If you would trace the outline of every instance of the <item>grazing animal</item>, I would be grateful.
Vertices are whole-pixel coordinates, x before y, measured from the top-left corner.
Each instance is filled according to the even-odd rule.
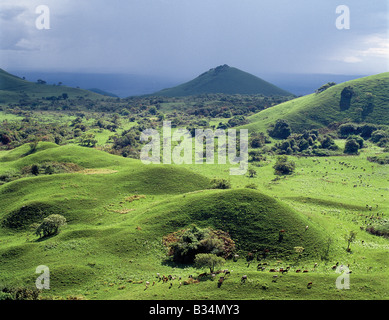
[[[201,273],[203,274],[199,274],[198,277],[199,278],[201,278],[207,276],[207,273]]]
[[[297,273],[301,272],[301,270],[299,269],[297,269],[296,272]]]
[[[307,273],[308,271],[309,270],[304,270],[303,273]]]
[[[311,282],[310,281],[307,285],[307,288],[310,289],[311,288],[313,283]]]
[[[247,279],[247,275],[243,275],[241,279],[241,283],[242,281],[244,283]]]
[[[276,270],[274,269],[270,269],[269,272],[276,272]]]

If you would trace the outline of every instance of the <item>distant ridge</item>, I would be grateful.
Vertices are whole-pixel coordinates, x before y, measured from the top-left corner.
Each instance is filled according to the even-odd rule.
[[[236,94],[261,94],[267,96],[277,95],[282,96],[294,95],[262,79],[251,74],[225,64],[211,69],[208,71],[203,73],[191,81],[184,83],[175,87],[162,90],[155,93],[152,95],[170,97],[187,96],[211,93]]]
[[[85,98],[95,99],[99,99],[103,98],[103,95],[90,91],[78,88],[74,88],[63,85],[53,85],[47,84],[42,78],[35,82],[28,81],[24,79],[11,74],[0,68],[0,104],[17,103],[21,100],[25,100],[29,98],[36,98],[56,96],[60,96],[65,93],[67,94],[69,98],[79,97],[81,96]]]

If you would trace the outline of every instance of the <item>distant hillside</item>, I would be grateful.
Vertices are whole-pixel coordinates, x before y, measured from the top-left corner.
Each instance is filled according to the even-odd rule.
[[[60,96],[65,93],[67,94],[69,98],[78,97],[83,96],[81,97],[92,99],[101,99],[102,97],[100,94],[86,90],[59,85],[52,85],[46,84],[44,79],[36,79],[41,80],[40,83],[36,82],[36,83],[28,81],[13,75],[0,68],[0,104],[15,103],[22,99],[27,99],[57,96]]]
[[[242,127],[252,130],[259,131],[264,131],[278,119],[283,119],[288,121],[293,131],[300,132],[305,129],[318,128],[326,126],[333,122],[345,121],[364,122],[385,125],[389,125],[389,72],[349,81],[333,86],[319,93],[315,93],[286,102],[260,112],[248,118],[250,123]]]
[[[253,75],[227,65],[223,65],[212,69],[202,74],[196,78],[190,81],[175,87],[158,91],[153,95],[170,97],[179,96],[187,96],[211,93],[238,94],[261,94],[267,96],[275,95],[284,96],[292,95],[292,94],[282,89]]]
[[[112,93],[108,92],[105,91],[97,88],[92,88],[87,90],[90,91],[106,96],[118,98],[118,96]]]

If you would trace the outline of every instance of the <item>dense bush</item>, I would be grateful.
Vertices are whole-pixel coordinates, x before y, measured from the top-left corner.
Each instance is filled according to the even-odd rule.
[[[322,149],[335,150],[339,149],[338,148],[338,147],[335,143],[335,141],[329,136],[327,135],[322,138],[324,139],[321,139],[320,146]]]
[[[61,215],[57,214],[53,214],[45,218],[42,223],[38,226],[35,233],[40,237],[44,237],[57,234],[59,230],[60,227],[66,225],[66,218]]]
[[[217,189],[229,189],[231,188],[231,184],[229,180],[221,178],[215,178],[211,180],[212,186],[212,188]]]
[[[389,237],[389,222],[387,222],[385,223],[380,225],[376,225],[370,226],[366,228],[366,231],[374,235],[380,236]]]
[[[283,120],[279,119],[281,120],[277,120],[275,124],[271,126],[268,130],[268,133],[271,137],[279,139],[286,139],[291,133],[291,129],[287,121],[285,120]]]
[[[39,290],[35,288],[17,287],[9,287],[5,286],[1,288],[0,289],[0,301],[3,300],[37,300],[39,296]]]
[[[360,146],[358,142],[354,139],[350,139],[348,140],[347,140],[345,145],[344,152],[344,153],[349,154],[358,154],[358,151]]]
[[[345,138],[350,135],[353,135],[358,133],[358,127],[356,124],[352,123],[346,123],[341,125],[340,125],[338,129],[339,130],[339,134],[341,138]]]
[[[288,175],[293,173],[295,169],[295,162],[290,160],[289,160],[287,156],[283,155],[278,157],[276,163],[273,167],[275,170],[275,174],[280,175]]]
[[[201,229],[194,226],[191,228],[178,231],[168,235],[163,238],[163,243],[168,247],[169,251],[168,255],[171,257],[174,262],[187,264],[193,263],[196,255],[200,253],[208,253],[225,258],[229,257],[235,249],[235,243],[226,232],[209,228]]]
[[[388,138],[388,136],[386,132],[382,130],[378,130],[374,131],[371,135],[371,139],[374,143],[378,143],[381,139]]]
[[[364,140],[361,136],[357,135],[351,135],[347,137],[347,141],[346,142],[349,140],[353,139],[358,143],[359,147],[359,148],[363,148],[364,146]]]

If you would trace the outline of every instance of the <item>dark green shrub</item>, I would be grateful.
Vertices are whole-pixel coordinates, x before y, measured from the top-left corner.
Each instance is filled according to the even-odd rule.
[[[295,169],[295,162],[288,159],[287,156],[283,155],[278,157],[276,163],[273,167],[275,170],[275,174],[280,175],[288,175],[293,173]]]
[[[337,150],[338,148],[334,141],[330,136],[326,135],[321,142],[320,148],[321,147],[323,149],[333,150]]]
[[[359,146],[358,142],[354,139],[349,139],[351,140],[347,140],[345,146],[344,153],[349,154],[358,154]]]
[[[188,264],[193,263],[196,255],[200,253],[207,253],[226,258],[232,255],[232,254],[235,249],[235,243],[226,232],[209,228],[201,229],[194,226],[191,228],[182,230],[169,234],[163,238],[163,243],[168,247],[169,251],[168,255],[170,256],[174,262]]]
[[[41,224],[37,228],[35,233],[40,237],[44,237],[57,234],[59,230],[60,227],[66,225],[66,218],[61,215],[57,214],[53,214],[45,218]]]
[[[231,184],[229,180],[221,178],[215,178],[211,180],[212,186],[212,188],[217,189],[229,189],[231,188]]]
[[[371,135],[371,141],[375,143],[378,143],[381,139],[386,138],[388,138],[388,136],[386,132],[382,130],[378,130],[374,131]]]
[[[338,130],[339,130],[340,137],[344,138],[350,135],[357,134],[358,130],[358,128],[355,124],[351,123],[348,123],[340,125]]]
[[[290,136],[291,132],[291,129],[289,125],[286,120],[278,119],[275,124],[268,129],[268,133],[271,137],[279,139],[285,139]]]
[[[359,148],[363,148],[364,146],[364,140],[361,136],[355,135],[351,135],[346,139],[349,140],[353,139],[358,143],[359,147]]]

